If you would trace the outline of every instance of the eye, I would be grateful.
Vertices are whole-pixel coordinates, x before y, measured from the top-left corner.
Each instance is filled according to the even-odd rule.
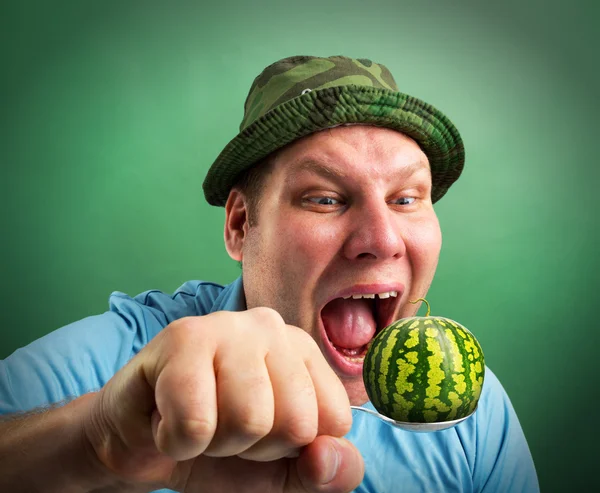
[[[306,199],[312,203],[319,205],[336,205],[340,202],[339,201],[331,197],[323,196],[319,197],[310,197]]]
[[[415,198],[413,197],[402,197],[400,198],[395,200],[394,202],[399,205],[408,205],[412,204],[415,200]]]

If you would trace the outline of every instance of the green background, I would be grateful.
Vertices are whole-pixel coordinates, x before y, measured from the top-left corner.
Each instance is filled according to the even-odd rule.
[[[600,482],[591,475],[599,457],[593,429],[598,413],[598,326],[594,314],[598,280],[598,102],[597,7],[579,2],[359,1],[246,2],[222,0],[212,5],[202,2],[97,1],[3,2],[0,18],[2,57],[0,90],[2,225],[2,262],[0,358],[45,333],[77,319],[106,310],[108,295],[116,289],[132,295],[155,287],[170,292],[190,278],[229,283],[240,273],[238,265],[228,258],[222,243],[223,210],[206,205],[201,190],[202,177],[225,144],[236,134],[249,85],[262,68],[280,58],[296,54],[336,55],[372,58],[389,66],[402,90],[436,105],[451,117],[464,136],[468,159],[464,174],[437,206],[445,238],[438,273],[428,297],[435,313],[459,320],[479,336],[488,363],[503,382],[521,419],[538,471],[543,492],[598,490]]]

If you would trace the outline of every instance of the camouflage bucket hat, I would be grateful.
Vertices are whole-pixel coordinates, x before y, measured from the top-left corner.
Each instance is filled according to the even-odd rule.
[[[458,131],[446,116],[429,104],[398,91],[396,83],[386,67],[366,59],[353,59],[342,56],[327,57],[295,56],[278,61],[268,67],[254,80],[246,101],[239,134],[227,144],[209,170],[203,184],[205,198],[211,205],[224,206],[231,189],[242,173],[274,151],[302,137],[321,130],[345,124],[365,124],[395,129],[413,138],[429,158],[432,176],[432,201],[439,200],[461,173],[464,163],[464,147]]]

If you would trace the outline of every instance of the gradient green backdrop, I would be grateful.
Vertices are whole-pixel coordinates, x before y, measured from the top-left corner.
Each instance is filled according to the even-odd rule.
[[[85,1],[3,2],[0,24],[2,46],[1,107],[2,272],[0,358],[34,339],[69,322],[107,309],[107,296],[115,289],[132,295],[154,287],[170,292],[190,278],[229,283],[240,273],[237,264],[229,260],[222,243],[223,210],[207,206],[201,192],[202,177],[223,146],[235,135],[248,87],[265,65],[290,54],[343,55],[372,58],[389,66],[402,90],[436,105],[451,117],[466,139],[467,161],[464,175],[437,206],[445,238],[438,274],[428,297],[435,313],[459,320],[479,336],[489,364],[503,382],[520,417],[536,463],[543,492],[598,490],[600,481],[591,475],[599,457],[593,427],[598,416],[598,326],[593,314],[598,288],[598,103],[597,8],[581,3],[369,0],[278,2],[218,1],[213,7],[205,2]]]

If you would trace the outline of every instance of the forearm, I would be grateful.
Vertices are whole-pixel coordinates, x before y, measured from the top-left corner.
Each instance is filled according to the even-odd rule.
[[[0,490],[12,493],[34,493],[41,492],[82,493],[108,491],[129,491],[124,485],[120,485],[103,471],[84,435],[82,421],[94,399],[96,394],[87,394],[61,407],[19,416],[12,416],[0,422]]]

